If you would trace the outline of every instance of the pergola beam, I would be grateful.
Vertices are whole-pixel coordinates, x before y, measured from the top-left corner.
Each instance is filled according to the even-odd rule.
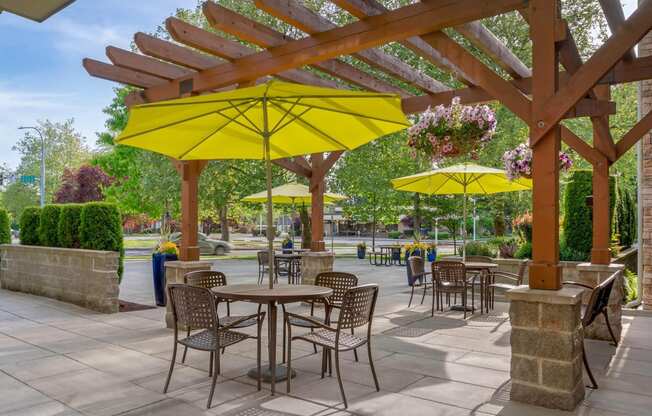
[[[352,55],[371,66],[391,75],[427,93],[435,93],[447,89],[444,84],[416,70],[396,57],[376,49],[370,49],[357,52]],[[337,28],[335,24],[326,19],[294,0],[255,0],[256,7],[278,18],[311,35]]]
[[[616,145],[617,157],[619,158],[622,156],[646,134],[652,130],[652,112],[649,112],[642,118],[619,140]]]
[[[156,59],[111,46],[106,47],[106,55],[113,64],[119,67],[130,69],[169,80],[192,74],[190,73],[194,72],[185,68]]]
[[[144,33],[139,32],[134,35],[134,42],[138,48],[143,54],[190,68],[197,71],[211,68],[222,63],[221,59],[197,52],[171,42],[160,39]]]
[[[171,17],[166,20],[166,27],[171,37],[176,41],[185,45],[229,61],[233,61],[256,52],[253,49],[234,41],[222,37],[194,26],[176,18]],[[336,88],[341,87],[338,83],[334,81],[321,78],[314,74],[303,70],[293,69],[276,74],[278,78],[288,81],[325,87]]]
[[[534,131],[530,141],[534,144],[554,127],[568,110],[574,105],[616,65],[628,49],[630,49],[646,35],[652,26],[652,1],[646,1],[640,5],[636,11],[625,22],[593,55],[570,79],[562,89],[548,99],[547,104],[532,127]]]
[[[605,15],[609,27],[612,33],[618,31],[625,21],[624,11],[622,6],[620,0],[599,0],[600,5]],[[631,48],[624,54],[623,59],[627,61],[637,58],[633,48]]]
[[[208,3],[203,12],[212,27],[230,34],[264,48],[268,48],[283,45],[292,39],[268,27],[214,3]],[[312,66],[331,75],[342,79],[352,84],[372,91],[396,93],[404,97],[412,96],[404,90],[374,77],[348,64],[335,59],[318,62]],[[241,46],[251,51],[248,55],[255,52],[242,44]]]
[[[82,62],[83,66],[89,74],[95,77],[117,82],[128,85],[140,88],[149,88],[166,82],[166,79],[140,72],[125,68],[121,68],[116,66],[85,57]]]
[[[273,163],[290,171],[298,175],[309,179],[312,175],[312,171],[308,165],[307,169],[303,164],[299,163],[295,158],[295,160],[289,158],[285,159],[277,159],[272,161]],[[304,161],[306,160],[302,158]]]
[[[431,32],[524,7],[527,0],[493,0],[480,3],[474,0],[460,0],[453,2],[446,0],[434,0],[423,3],[417,3],[324,32],[316,35],[293,41],[281,46],[242,58],[235,63],[225,63],[189,76],[146,90],[148,100],[155,101],[177,97],[180,91],[200,92],[253,79],[348,54],[412,36]]]

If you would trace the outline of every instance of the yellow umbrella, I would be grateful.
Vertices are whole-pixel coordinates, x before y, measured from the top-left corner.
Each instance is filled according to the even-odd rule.
[[[520,178],[510,180],[505,171],[469,163],[464,163],[391,180],[393,188],[400,191],[415,192],[432,195],[462,194],[464,199],[463,210],[464,225],[462,229],[463,233],[463,257],[465,260],[467,203],[467,194],[489,194],[527,190],[532,188],[532,179]]]
[[[316,87],[275,81],[255,86],[229,91],[136,106],[131,110],[127,127],[117,139],[117,143],[154,151],[181,160],[242,159],[260,159],[266,162],[268,242],[270,265],[270,288],[273,287],[273,253],[271,175],[271,160],[314,153],[353,149],[377,138],[407,128],[409,123],[402,111],[400,97],[394,94],[373,93]]]

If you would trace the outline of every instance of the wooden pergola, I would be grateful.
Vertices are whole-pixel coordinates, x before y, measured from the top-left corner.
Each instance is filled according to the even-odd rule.
[[[562,140],[593,166],[593,240],[592,263],[609,264],[609,167],[652,128],[652,115],[646,115],[617,142],[611,135],[607,118],[617,110],[610,99],[610,85],[652,79],[652,58],[637,58],[632,49],[652,27],[652,0],[646,1],[626,20],[619,0],[599,0],[613,34],[586,62],[582,60],[568,25],[560,16],[560,3],[549,0],[427,0],[389,11],[376,0],[332,0],[359,20],[340,27],[294,0],[255,0],[257,7],[306,33],[305,38],[293,39],[271,28],[209,1],[203,5],[203,12],[212,27],[261,48],[257,50],[171,17],[165,22],[173,43],[141,33],[134,35],[140,54],[109,46],[106,51],[111,64],[85,58],[83,65],[91,75],[140,88],[128,96],[128,105],[157,101],[251,85],[272,76],[289,81],[313,85],[396,93],[401,95],[405,113],[418,113],[433,105],[449,103],[456,95],[466,104],[498,100],[528,125],[533,153],[533,260],[530,267],[530,288],[559,289],[561,285],[561,269],[559,265],[559,171],[558,154]],[[324,177],[342,153],[329,153],[275,161],[278,165],[309,179],[313,198],[312,215],[313,251],[323,250],[323,205]],[[205,160],[176,163],[182,178],[182,211],[183,223],[182,260],[197,260],[197,184]],[[533,48],[533,69],[529,68],[481,23],[481,19],[516,10],[529,25]],[[450,72],[464,84],[463,88],[453,89],[378,48],[390,42],[399,43],[431,64]],[[559,123],[564,119],[589,116],[593,126],[592,145]],[[498,74],[444,31],[451,28],[467,39],[505,72]],[[341,58],[349,54],[374,69],[374,73],[363,71]]]

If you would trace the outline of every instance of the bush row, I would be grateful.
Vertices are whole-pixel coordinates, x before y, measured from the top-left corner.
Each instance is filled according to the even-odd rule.
[[[11,236],[9,216],[7,211],[3,209],[0,209],[0,244],[11,244]]]
[[[102,202],[93,202],[84,204],[47,205],[43,208],[30,207],[24,210],[20,220],[20,240],[22,245],[37,245],[55,247],[113,251],[120,252],[119,275],[122,279],[124,253],[121,215],[116,205]]]

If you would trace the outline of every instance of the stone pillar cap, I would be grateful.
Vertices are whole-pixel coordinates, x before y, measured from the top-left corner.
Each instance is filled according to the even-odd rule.
[[[209,269],[212,265],[212,262],[208,261],[184,261],[179,260],[175,261],[165,261],[165,267],[170,267],[172,268],[185,269],[203,267],[208,267]]]
[[[520,301],[544,303],[550,304],[573,305],[581,302],[582,298],[582,294],[585,289],[576,287],[572,287],[566,286],[559,290],[552,290],[532,289],[526,285],[522,285],[510,290],[505,294],[510,301]]]
[[[594,271],[601,272],[605,271],[614,272],[620,271],[625,269],[625,265],[616,263],[611,263],[607,265],[603,264],[594,264],[589,262],[585,262],[577,265],[577,269],[584,271]]]

